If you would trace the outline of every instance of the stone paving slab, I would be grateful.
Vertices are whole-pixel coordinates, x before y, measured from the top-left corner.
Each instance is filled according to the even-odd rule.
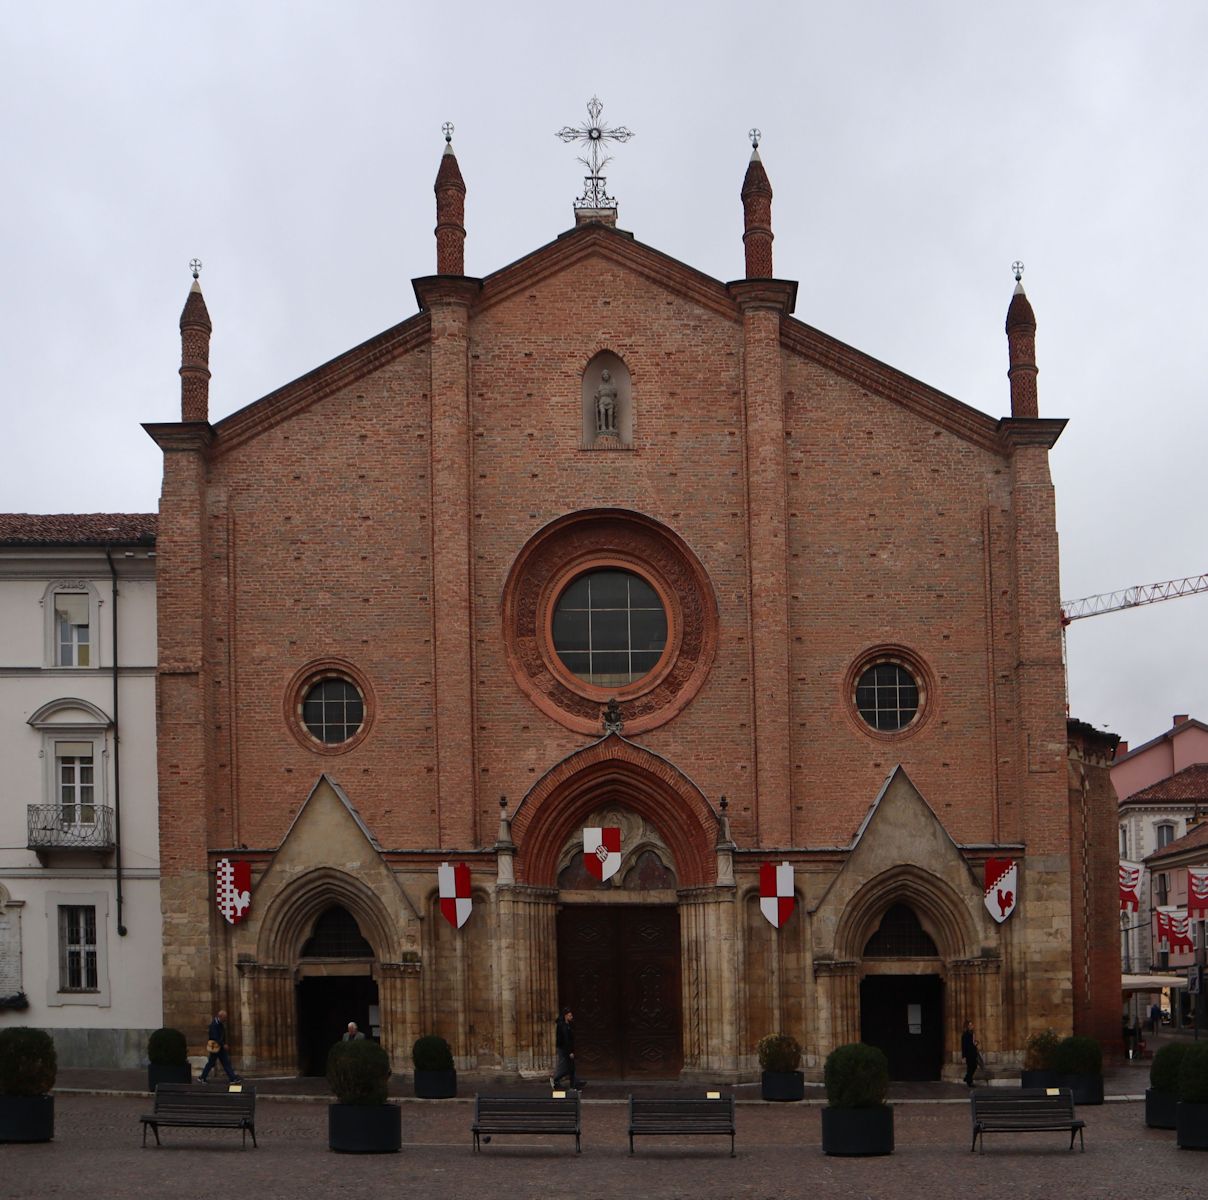
[[[810,1200],[916,1197],[938,1200],[1064,1198],[1075,1200],[1130,1200],[1135,1196],[1202,1197],[1208,1189],[1208,1155],[1176,1149],[1173,1133],[1145,1129],[1141,1103],[1120,1102],[1078,1110],[1087,1123],[1085,1153],[1067,1151],[1064,1134],[1001,1135],[988,1139],[986,1154],[971,1154],[968,1108],[960,1103],[904,1103],[895,1109],[897,1152],[881,1159],[834,1159],[820,1153],[820,1108],[806,1105],[750,1105],[738,1111],[738,1159],[730,1160],[728,1138],[639,1139],[637,1157],[629,1158],[624,1105],[584,1100],[584,1154],[575,1156],[572,1138],[498,1137],[478,1155],[471,1150],[472,1103],[468,1100],[403,1104],[403,1151],[387,1156],[337,1156],[326,1149],[326,1112],[321,1104],[267,1098],[257,1105],[258,1149],[241,1150],[237,1131],[163,1130],[164,1147],[142,1149],[139,1115],[149,1110],[149,1099],[61,1094],[56,1097],[56,1139],[45,1145],[0,1145],[0,1196],[14,1200],[86,1196],[98,1199],[248,1197],[258,1200],[317,1195],[325,1197],[422,1196],[426,1200],[489,1196],[491,1200],[568,1194],[588,1200],[624,1197],[779,1198],[808,1196]]]

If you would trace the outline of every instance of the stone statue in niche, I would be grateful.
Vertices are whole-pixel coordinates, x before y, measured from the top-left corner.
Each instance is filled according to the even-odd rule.
[[[601,373],[601,381],[595,392],[596,422],[596,435],[617,436],[618,389],[612,381],[610,370],[604,369]]]

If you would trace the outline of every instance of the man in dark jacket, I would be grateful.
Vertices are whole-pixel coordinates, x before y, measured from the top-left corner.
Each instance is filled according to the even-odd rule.
[[[974,1027],[972,1021],[966,1021],[961,1040],[961,1053],[966,1065],[965,1082],[967,1087],[974,1088],[974,1076],[979,1064],[979,1049],[975,1036]]]
[[[225,1022],[227,1018],[227,1011],[219,1010],[209,1024],[207,1049],[208,1060],[200,1075],[200,1082],[205,1083],[216,1062],[221,1064],[230,1083],[240,1083],[243,1079],[236,1075],[230,1061],[226,1040]]]
[[[550,1079],[550,1087],[555,1089],[563,1078],[568,1078],[571,1089],[580,1090],[586,1085],[586,1081],[577,1078],[575,1061],[574,1044],[573,1012],[567,1007],[562,1009],[556,1024],[556,1039],[557,1061],[554,1074]]]

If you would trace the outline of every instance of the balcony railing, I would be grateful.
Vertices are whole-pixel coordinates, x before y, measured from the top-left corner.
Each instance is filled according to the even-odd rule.
[[[111,807],[100,805],[83,805],[65,806],[53,804],[28,805],[28,848],[40,852],[51,850],[74,851],[108,851],[114,849],[113,814]]]

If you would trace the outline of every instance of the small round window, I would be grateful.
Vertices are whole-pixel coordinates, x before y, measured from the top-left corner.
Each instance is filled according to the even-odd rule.
[[[870,666],[859,675],[855,689],[855,706],[861,717],[867,724],[878,731],[891,732],[904,729],[914,721],[920,706],[919,686],[914,676],[903,666],[895,662],[879,662]]]
[[[668,621],[663,604],[655,589],[639,575],[624,570],[606,569],[580,575],[560,594],[553,613],[552,638],[555,651],[565,668],[582,681],[603,688],[621,688],[646,676],[658,663],[667,644]]]
[[[364,699],[356,685],[344,678],[329,677],[318,680],[306,693],[301,706],[303,723],[313,738],[327,745],[337,745],[348,741],[359,732],[364,722]]]

